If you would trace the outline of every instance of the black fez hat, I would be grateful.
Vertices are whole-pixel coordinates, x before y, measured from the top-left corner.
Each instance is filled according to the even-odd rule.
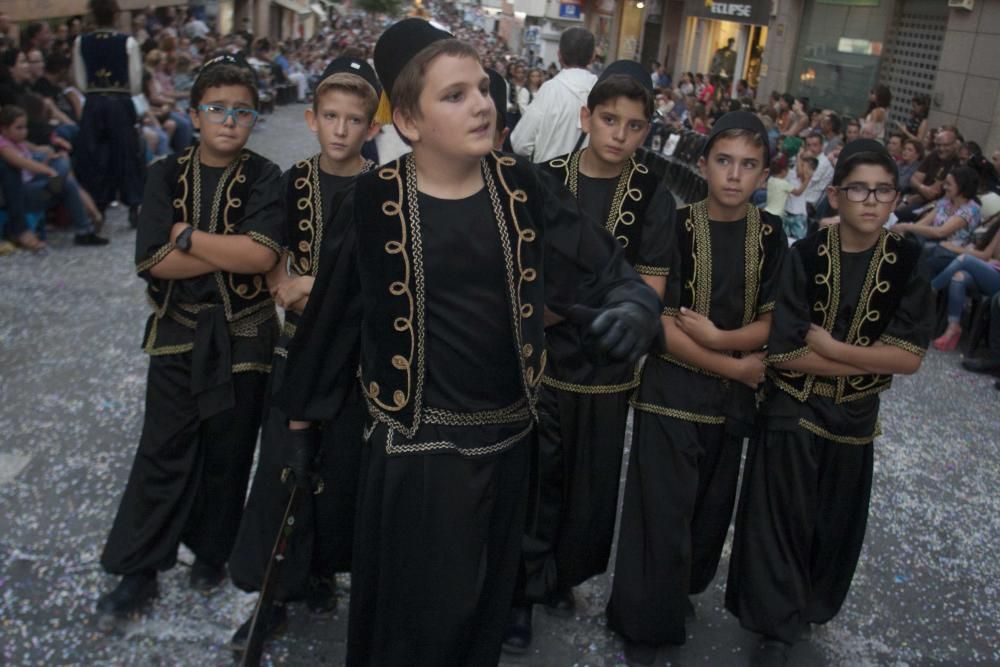
[[[725,131],[733,129],[751,131],[759,136],[764,148],[764,165],[769,167],[770,159],[770,143],[766,128],[761,120],[755,113],[747,111],[732,111],[724,114],[714,123],[703,149],[702,156],[707,157],[711,146],[718,135]]]
[[[353,74],[362,78],[373,88],[377,96],[381,94],[382,89],[377,76],[373,68],[365,61],[361,59],[345,56],[341,56],[331,61],[324,70],[317,85],[324,80],[335,74],[342,73]]]
[[[246,69],[254,74],[253,69],[247,61],[241,54],[221,53],[204,62],[201,67],[198,74],[200,76],[212,68],[224,65],[228,65]]]
[[[638,62],[631,60],[618,60],[607,66],[600,75],[597,81],[598,84],[613,75],[622,75],[627,76],[635,80],[652,94],[654,90],[652,83],[651,76]]]
[[[874,139],[860,138],[847,143],[841,151],[838,158],[833,181],[839,184],[838,175],[841,179],[846,175],[845,170],[851,169],[850,160],[856,156],[863,154],[879,158],[879,162],[884,163],[898,180],[898,166],[884,145]]]
[[[374,66],[383,87],[380,103],[375,120],[383,125],[391,122],[391,109],[390,102],[392,89],[399,75],[407,64],[422,50],[436,41],[453,38],[452,34],[436,27],[426,20],[418,18],[408,18],[394,24],[384,31],[377,41],[374,50]]]
[[[508,88],[507,83],[503,77],[495,70],[491,68],[484,68],[490,79],[490,95],[492,98],[498,114],[498,130],[503,130],[506,126],[506,115],[508,95]]]

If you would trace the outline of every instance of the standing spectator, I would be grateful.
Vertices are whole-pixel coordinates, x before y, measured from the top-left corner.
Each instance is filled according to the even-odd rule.
[[[581,137],[580,112],[597,77],[586,69],[593,59],[595,46],[594,35],[582,28],[574,27],[564,31],[561,36],[558,56],[563,68],[554,78],[541,87],[533,104],[529,107],[510,137],[514,152],[531,158],[532,162],[543,162],[572,151]]]
[[[652,77],[652,81],[654,88],[669,88],[672,83],[670,75],[667,72],[665,66],[661,63],[653,61],[654,71]]]
[[[544,81],[544,74],[542,70],[538,68],[533,68],[528,72],[526,84],[518,92],[518,104],[521,116],[524,116],[528,107],[534,100]]]
[[[875,139],[881,143],[885,143],[886,122],[888,118],[888,110],[891,103],[891,92],[887,86],[880,84],[872,89],[869,94],[869,107],[862,128],[862,137]]]
[[[736,57],[736,52],[733,47],[735,41],[734,38],[728,38],[726,46],[719,48],[714,54],[710,66],[710,74],[715,77],[731,80],[734,76]]]
[[[682,75],[678,88],[684,97],[694,94],[695,88],[693,81],[694,77],[691,72],[687,72]]]
[[[831,141],[835,140],[842,141],[842,123],[839,115],[834,112],[831,111],[824,113],[821,123],[821,131],[823,136],[824,144],[823,148],[824,152],[828,151]]]
[[[95,30],[78,38],[74,44],[73,67],[76,84],[87,96],[80,123],[80,129],[74,155],[81,184],[90,192],[102,213],[111,202],[117,199],[129,208],[129,223],[136,224],[143,186],[143,163],[132,96],[141,93],[142,63],[138,43],[132,37],[116,31],[113,26],[119,10],[117,0],[90,0],[89,6],[97,25]]]
[[[834,165],[823,151],[823,136],[817,133],[813,133],[806,137],[803,155],[807,154],[816,159],[817,163],[803,195],[806,204],[807,214],[811,219],[815,216],[817,204],[832,181],[834,169]]]
[[[182,27],[182,34],[191,40],[198,38],[203,38],[209,34],[210,30],[206,24],[198,18],[193,9],[188,8],[185,22]]]
[[[916,94],[911,100],[911,113],[906,122],[897,122],[897,126],[906,138],[920,142],[924,142],[928,132],[928,123],[927,118],[929,111],[929,100],[928,96],[921,94]]]
[[[808,213],[805,196],[805,191],[817,167],[817,159],[806,153],[799,156],[796,162],[794,172],[790,172],[789,180],[794,189],[788,195],[782,220],[785,233],[788,238],[797,240],[805,237],[808,229],[807,217]]]
[[[706,109],[705,105],[701,102],[697,102],[692,109],[689,117],[691,129],[695,132],[707,136],[709,133],[709,128]]]

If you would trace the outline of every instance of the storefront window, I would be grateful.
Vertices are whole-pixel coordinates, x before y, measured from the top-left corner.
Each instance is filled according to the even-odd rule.
[[[869,92],[877,82],[879,63],[892,9],[890,0],[827,0],[806,3],[789,89],[792,95],[809,97],[810,106],[831,109],[842,115],[856,117],[863,115],[867,109]]]

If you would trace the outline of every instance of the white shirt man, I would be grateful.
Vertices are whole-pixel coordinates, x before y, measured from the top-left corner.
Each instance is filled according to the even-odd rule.
[[[805,150],[817,158],[818,165],[803,194],[804,201],[810,205],[815,206],[824,193],[826,189],[832,182],[834,167],[830,160],[822,151],[823,138],[820,134],[808,136],[805,143]]]
[[[543,84],[510,136],[514,152],[530,158],[535,163],[544,162],[572,151],[581,137],[580,111],[585,105],[590,92],[598,77],[586,69],[593,58],[594,46],[594,36],[582,28],[570,28],[565,31],[560,39],[559,58],[564,67],[554,78]]]

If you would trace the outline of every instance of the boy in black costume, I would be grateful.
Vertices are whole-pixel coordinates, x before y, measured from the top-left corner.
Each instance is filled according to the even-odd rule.
[[[699,163],[708,185],[708,199],[679,209],[675,226],[678,264],[670,268],[663,320],[668,352],[647,357],[639,387],[634,396],[635,422],[624,496],[614,583],[607,611],[609,626],[624,636],[629,663],[651,664],[661,643],[682,644],[686,640],[685,619],[692,607],[687,595],[702,592],[713,579],[733,511],[743,439],[753,433],[756,412],[755,391],[764,374],[761,350],[766,342],[778,270],[788,245],[779,219],[749,204],[750,196],[767,178],[768,139],[762,122],[751,112],[730,112],[716,121]]]
[[[286,254],[268,277],[271,293],[286,312],[282,335],[273,355],[270,394],[278,393],[283,379],[287,346],[295,333],[324,256],[336,257],[344,237],[343,229],[329,223],[345,220],[336,216],[357,176],[376,167],[361,155],[362,146],[379,130],[373,120],[378,102],[378,82],[373,69],[364,61],[341,56],[329,64],[314,92],[313,106],[305,111],[305,122],[317,136],[321,152],[292,166],[284,175]],[[303,598],[312,613],[328,613],[336,608],[335,573],[349,571],[361,446],[361,433],[365,411],[359,390],[349,397],[337,422],[324,425],[314,484],[323,483],[319,493],[308,494],[297,504],[294,528],[282,562],[274,606],[264,614],[267,637],[283,629],[286,617],[285,602]],[[258,466],[230,561],[230,573],[234,583],[244,590],[259,591],[290,491],[281,481],[282,445],[288,419],[280,409],[269,406],[264,421]],[[236,650],[244,650],[250,627],[249,620],[238,629],[229,645]]]
[[[263,407],[273,347],[277,337],[276,312],[263,275],[276,264],[282,248],[282,215],[279,194],[280,170],[270,161],[244,148],[257,117],[258,96],[252,70],[241,59],[226,55],[207,61],[191,91],[191,115],[201,132],[201,143],[154,164],[147,181],[136,239],[136,270],[146,282],[154,310],[147,323],[143,344],[150,361],[143,431],[133,467],[101,560],[105,570],[124,576],[117,587],[98,601],[101,628],[112,629],[117,619],[136,611],[157,594],[156,572],[172,568],[181,541],[196,553],[190,584],[205,591],[221,583],[240,519]]]
[[[898,200],[896,163],[880,143],[862,138],[847,145],[840,155],[827,198],[839,210],[841,222],[795,243],[783,267],[768,345],[768,375],[761,436],[749,447],[726,592],[726,606],[747,629],[763,634],[762,659],[772,664],[783,664],[788,646],[797,640],[810,623],[825,623],[837,614],[848,592],[863,544],[872,480],[873,440],[879,433],[879,394],[890,387],[893,375],[917,372],[933,328],[935,312],[928,282],[917,269],[921,245],[882,228]]]
[[[571,322],[559,321],[546,328],[548,361],[540,390],[537,463],[540,488],[529,515],[525,547],[524,585],[517,591],[503,650],[514,653],[524,652],[531,641],[531,601],[545,602],[549,613],[566,617],[574,611],[573,587],[606,570],[613,538],[629,396],[638,384],[638,367],[634,364],[594,365],[582,344],[580,332]],[[664,182],[635,160],[634,154],[648,134],[653,113],[653,92],[649,74],[635,61],[623,60],[612,63],[603,71],[581,111],[581,124],[589,138],[589,146],[540,165],[569,187],[583,209],[622,246],[627,260],[650,287],[663,297],[670,266],[676,265],[675,200]]]
[[[655,340],[658,299],[627,264],[613,240],[592,227],[578,224],[579,211],[567,192],[524,160],[492,152],[496,113],[476,50],[420,19],[406,19],[387,29],[375,47],[375,65],[398,132],[414,147],[412,153],[358,178],[348,230],[355,237],[334,262],[323,263],[298,333],[290,345],[285,384],[276,401],[292,420],[287,459],[297,479],[306,479],[319,431],[309,424],[335,418],[359,377],[370,417],[366,428],[353,559],[347,665],[496,665],[513,590],[523,531],[529,456],[526,443],[535,419],[538,386],[545,363],[543,321],[545,307],[581,322],[595,347],[614,359],[636,359]],[[361,316],[361,335],[340,322]]]

